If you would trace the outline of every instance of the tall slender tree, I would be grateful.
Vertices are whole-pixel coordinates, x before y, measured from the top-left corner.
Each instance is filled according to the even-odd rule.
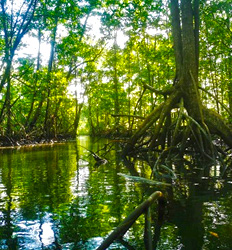
[[[0,24],[3,31],[4,39],[4,47],[3,66],[4,64],[3,73],[0,82],[0,92],[1,94],[6,85],[5,96],[5,101],[2,108],[1,115],[3,115],[5,109],[6,110],[7,120],[7,129],[6,134],[11,137],[11,75],[12,65],[15,53],[19,46],[23,37],[28,33],[31,28],[31,25],[33,21],[36,8],[38,0],[24,1],[18,8],[16,11],[15,5],[15,1],[11,1],[3,0],[0,4],[1,7]]]

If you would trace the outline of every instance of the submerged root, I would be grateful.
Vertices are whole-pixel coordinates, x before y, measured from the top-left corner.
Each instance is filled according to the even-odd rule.
[[[158,169],[156,168],[162,164],[166,166],[165,162],[172,161],[173,157],[181,158],[190,152],[194,152],[203,159],[207,159],[211,161],[216,165],[216,160],[220,158],[221,152],[224,152],[225,143],[232,148],[232,130],[219,115],[214,112],[202,107],[204,119],[200,121],[195,120],[194,117],[190,116],[184,106],[183,100],[180,97],[180,93],[177,92],[172,94],[166,101],[166,102],[156,107],[152,113],[144,120],[144,122],[128,142],[123,152],[123,156],[130,155],[135,157],[140,155],[141,156],[154,166],[153,173]],[[221,138],[225,141],[220,147],[215,143],[217,138]],[[157,156],[157,152],[161,153]]]

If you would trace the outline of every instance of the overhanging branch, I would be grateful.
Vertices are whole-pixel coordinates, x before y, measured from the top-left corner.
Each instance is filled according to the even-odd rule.
[[[169,95],[173,93],[174,89],[173,87],[163,90],[158,90],[151,86],[147,84],[143,84],[143,86],[144,88],[149,90],[155,93],[156,94],[165,96]]]

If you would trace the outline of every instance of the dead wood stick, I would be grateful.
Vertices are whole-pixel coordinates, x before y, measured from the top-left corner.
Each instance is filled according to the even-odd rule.
[[[147,208],[156,200],[162,197],[163,196],[161,192],[160,191],[156,191],[145,201],[138,206],[119,226],[109,235],[97,249],[98,250],[105,250],[115,239],[120,238],[122,237],[133,224],[142,213],[144,213]]]

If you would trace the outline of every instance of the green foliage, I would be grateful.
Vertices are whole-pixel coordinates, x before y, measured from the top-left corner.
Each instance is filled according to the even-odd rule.
[[[231,4],[227,1],[221,0],[223,1],[208,1],[208,4],[202,5],[202,28],[203,32],[201,36],[201,67],[201,75],[203,84],[206,89],[216,97],[216,101],[211,99],[211,102],[216,108],[223,116],[228,118],[228,113],[219,105],[218,101],[220,101],[227,104],[231,111],[232,104],[231,101],[231,62],[232,58],[231,49],[232,29],[231,24]],[[206,96],[205,102],[209,102],[209,96]]]
[[[133,116],[145,117],[157,105],[164,100],[163,96],[153,93],[149,89],[144,90],[144,84],[148,84],[155,89],[160,90],[171,87],[175,76],[175,65],[172,42],[168,7],[166,1],[125,1],[97,1],[50,0],[38,2],[30,24],[25,31],[31,36],[38,39],[38,44],[49,43],[52,52],[48,63],[43,58],[44,51],[38,51],[38,56],[16,55],[24,48],[20,39],[16,47],[15,59],[11,61],[10,78],[4,78],[7,63],[6,59],[11,47],[16,39],[14,30],[19,27],[30,1],[26,2],[22,10],[16,13],[10,12],[9,5],[5,5],[6,12],[1,12],[0,23],[1,36],[0,40],[1,74],[0,127],[2,136],[11,128],[11,135],[20,138],[27,137],[38,138],[50,136],[74,135],[80,119],[83,132],[88,131],[93,134],[109,135],[116,134],[130,135],[137,127],[141,121]],[[201,2],[200,65],[200,82],[205,89],[216,98],[212,98],[203,91],[202,95],[205,104],[212,106],[227,119],[231,119],[227,111],[222,108],[220,103],[224,103],[232,111],[231,41],[232,37],[230,1],[225,0]],[[11,44],[6,45],[7,38],[3,36],[5,22],[10,20],[16,24],[12,26],[7,22],[8,28],[12,27],[12,35]],[[75,81],[77,90],[83,89],[81,93],[70,95],[67,87]],[[101,19],[101,34],[96,34],[92,22]],[[52,130],[44,133],[46,125]],[[7,87],[9,86],[10,94],[7,98]],[[5,80],[10,79],[7,85]],[[6,34],[10,35],[10,29]]]

